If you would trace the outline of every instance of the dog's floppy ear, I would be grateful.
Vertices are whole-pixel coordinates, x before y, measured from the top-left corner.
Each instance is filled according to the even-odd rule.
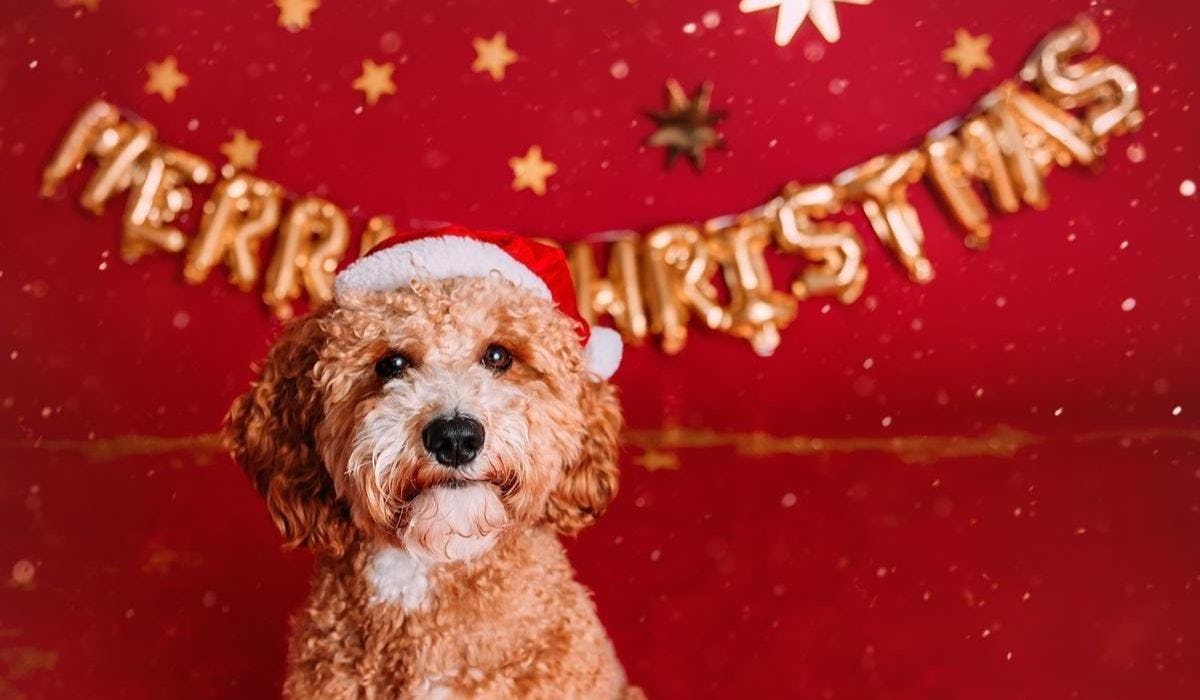
[[[618,444],[622,418],[615,388],[603,380],[585,381],[580,400],[585,422],[585,428],[581,456],[575,464],[569,465],[558,487],[551,495],[548,505],[548,517],[563,534],[573,534],[595,521],[603,512],[616,494],[618,487]]]
[[[291,323],[269,353],[259,379],[253,383],[249,391],[235,400],[226,419],[225,434],[228,447],[265,500],[270,515],[285,537],[287,547],[306,545],[314,550],[339,555],[344,551],[348,520],[344,505],[337,501],[332,480],[324,466],[315,445],[314,430],[321,419],[322,410],[313,375],[322,336],[320,325],[321,311]]]

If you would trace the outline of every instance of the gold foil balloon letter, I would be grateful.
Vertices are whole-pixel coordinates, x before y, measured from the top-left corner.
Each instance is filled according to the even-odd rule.
[[[79,169],[87,156],[91,153],[106,131],[111,129],[121,122],[120,113],[115,106],[100,100],[95,100],[87,105],[77,116],[50,162],[44,169],[40,193],[44,197],[52,196],[64,180]]]
[[[774,235],[770,221],[756,218],[716,230],[707,241],[707,246],[722,269],[730,297],[729,304],[721,309],[720,324],[715,327],[749,341],[755,353],[763,357],[772,355],[780,343],[780,330],[789,324],[796,312],[796,301],[793,297],[775,290],[765,259],[765,250]],[[704,303],[711,304],[713,299],[703,298]],[[714,314],[706,314],[706,320],[713,318]],[[711,285],[703,285],[705,290],[711,290]]]
[[[330,202],[314,197],[305,197],[296,202],[289,212],[281,228],[275,252],[267,273],[264,300],[281,319],[293,316],[292,301],[300,297],[302,285],[311,300],[317,304],[332,300],[332,282],[340,257],[346,250],[349,240],[349,229],[345,214]]]
[[[190,247],[184,269],[185,279],[194,284],[202,282],[216,265],[224,261],[229,269],[231,282],[244,291],[249,291],[257,281],[260,271],[258,252],[261,240],[272,232],[279,223],[282,192],[280,187],[274,183],[244,174],[239,174],[220,182],[215,188],[211,198],[204,206],[204,213],[200,228]]]
[[[1021,76],[1024,80],[1037,84],[1046,95],[1065,108],[1086,107],[1085,123],[1098,139],[1136,129],[1144,122],[1144,115],[1139,106],[1139,88],[1135,77],[1126,67],[1101,57],[1092,57],[1077,63],[1068,62],[1078,53],[1095,51],[1099,44],[1099,31],[1095,24],[1086,18],[1081,18],[1068,26],[1053,32],[1040,43],[1022,69]]]
[[[178,215],[191,207],[192,197],[185,183],[203,184],[213,179],[213,169],[206,161],[190,153],[167,147],[154,147],[134,169],[133,181],[134,189],[126,208],[121,245],[121,256],[127,262],[134,262],[146,253],[156,249],[179,253],[185,247],[187,238],[183,232],[170,224]]]
[[[677,354],[686,343],[688,314],[683,295],[683,275],[691,263],[701,237],[699,229],[690,225],[678,224],[659,227],[647,234],[643,241],[646,294],[651,332],[660,336],[663,350],[669,354]]]
[[[800,253],[815,264],[806,267],[792,284],[791,291],[799,299],[803,300],[818,296],[833,296],[846,305],[859,298],[867,278],[867,270],[863,262],[863,245],[851,224],[813,221],[841,208],[840,195],[832,185],[800,185],[793,183],[785,186],[783,196],[768,204],[767,211],[776,213],[775,240],[781,250],[788,253]]]
[[[982,166],[979,152],[967,149],[959,136],[952,134],[934,137],[925,146],[929,178],[956,223],[967,231],[966,243],[968,247],[983,248],[990,239],[991,231],[987,209],[973,187],[972,181],[989,175],[997,168],[998,156],[998,147],[992,152],[996,154],[986,171]]]
[[[631,231],[629,237],[617,239],[608,248],[607,278],[599,277],[592,245],[586,242],[567,245],[567,255],[575,285],[580,313],[589,324],[595,324],[597,319],[604,315],[610,316],[626,341],[640,345],[648,333],[648,319],[640,285],[637,234]]]
[[[103,213],[104,203],[115,194],[125,190],[130,186],[139,159],[154,145],[155,128],[141,122],[132,123],[123,121],[118,110],[109,103],[97,100],[92,102],[78,115],[69,132],[43,173],[41,196],[51,196],[65,179],[80,168],[89,154],[97,158],[98,166],[81,194],[80,203],[86,209],[96,214]]]
[[[834,184],[844,189],[846,199],[860,202],[876,234],[888,249],[892,251],[914,281],[924,283],[933,279],[933,268],[924,251],[924,234],[916,210],[907,200],[907,187],[922,177],[925,167],[924,155],[915,149],[900,154],[877,156],[863,164],[847,170],[834,178]]]

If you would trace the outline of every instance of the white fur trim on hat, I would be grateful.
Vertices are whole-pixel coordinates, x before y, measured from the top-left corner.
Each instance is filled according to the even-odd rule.
[[[420,279],[450,279],[456,277],[487,278],[495,273],[544,299],[553,300],[550,290],[544,281],[525,265],[496,245],[462,236],[449,235],[413,240],[371,253],[353,263],[336,276],[334,284],[334,302],[341,304],[351,295],[364,292],[398,290]],[[584,357],[587,368],[605,380],[610,378],[619,366],[622,356],[623,344],[619,333],[609,328],[593,327],[588,342],[584,348]]]
[[[415,240],[380,250],[358,260],[337,275],[334,285],[335,300],[340,303],[349,295],[362,292],[398,290],[419,279],[448,279],[456,277],[486,278],[494,273],[546,299],[551,299],[550,291],[544,281],[527,267],[496,245],[460,236],[441,236]]]
[[[623,351],[623,342],[619,333],[611,328],[592,326],[589,340],[584,349],[584,358],[586,366],[603,379],[608,379],[615,373],[621,362]]]

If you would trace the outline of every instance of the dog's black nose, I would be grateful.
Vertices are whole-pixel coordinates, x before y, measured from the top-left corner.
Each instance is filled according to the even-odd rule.
[[[423,443],[428,452],[434,456],[440,464],[450,467],[460,467],[472,461],[483,446],[485,435],[484,427],[476,420],[468,416],[457,415],[447,418],[436,418],[425,427],[422,433]]]

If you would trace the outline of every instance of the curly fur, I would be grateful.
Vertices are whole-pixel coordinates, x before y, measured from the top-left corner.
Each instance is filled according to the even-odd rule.
[[[263,497],[288,546],[308,546],[317,554],[317,573],[307,607],[295,618],[285,694],[292,697],[619,697],[632,693],[586,590],[577,582],[555,533],[574,534],[600,516],[617,491],[616,451],[621,418],[614,388],[586,370],[573,322],[540,297],[496,277],[420,283],[399,291],[363,293],[317,311],[289,326],[269,353],[260,377],[229,411],[227,435],[233,453]],[[472,463],[458,470],[445,468],[424,452],[420,431],[432,418],[456,412],[474,415],[485,427],[484,447]],[[378,358],[399,350],[414,362],[402,376],[384,382],[373,370]],[[501,375],[478,361],[490,343],[505,345],[515,356],[513,367]]]

